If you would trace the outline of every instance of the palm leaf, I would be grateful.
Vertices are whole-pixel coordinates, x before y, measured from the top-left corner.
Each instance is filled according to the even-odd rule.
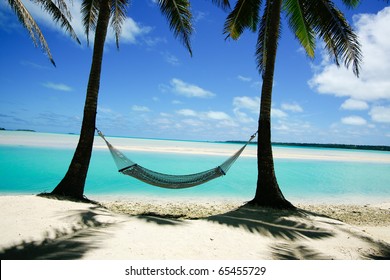
[[[234,39],[238,39],[245,29],[248,28],[252,30],[253,32],[256,31],[259,20],[259,9],[263,0],[238,0],[234,8],[227,18],[225,22],[224,29],[224,34],[229,34],[226,36]]]
[[[120,36],[123,23],[126,17],[126,9],[128,5],[128,0],[112,0],[111,3],[111,25],[113,28],[115,33],[116,41],[117,48],[119,49],[119,38]]]
[[[190,9],[190,4],[188,0],[159,0],[158,4],[162,13],[166,16],[169,23],[170,28],[173,32],[175,37],[179,37],[179,38],[184,44],[187,48],[192,57],[192,51],[190,43],[190,37],[193,31],[192,22],[192,15]]]
[[[325,41],[326,48],[335,61],[338,66],[341,59],[347,68],[352,64],[353,71],[356,76],[359,76],[360,66],[362,59],[362,55],[359,42],[357,36],[352,29],[341,12],[335,7],[332,1],[326,0],[310,1],[312,0],[300,0],[306,2],[305,5],[308,5],[308,11],[310,11],[307,15],[308,20],[314,31]]]
[[[72,16],[68,8],[68,6],[65,0],[55,0],[55,3],[56,5],[67,18],[70,19],[72,18]],[[44,2],[46,0],[33,0],[36,1]],[[70,0],[71,4],[73,4],[73,2],[74,1]]]
[[[346,6],[349,8],[355,8],[360,4],[361,0],[342,0],[342,1],[345,5]]]
[[[69,21],[71,19],[71,15],[67,5],[64,0],[56,0],[57,6],[53,1],[49,0],[34,0],[37,4],[41,5],[43,9],[51,15],[53,19],[56,23],[60,23],[61,27],[62,28],[66,30],[73,39],[75,39],[80,45],[80,42],[74,30]]]
[[[306,18],[307,8],[304,1],[294,0],[285,0],[284,3],[284,9],[286,12],[289,19],[289,25],[295,34],[296,38],[298,39],[308,55],[312,58],[314,57],[315,47],[315,34]]]
[[[229,0],[212,0],[213,3],[219,7],[220,7],[225,10],[230,9],[230,5]]]
[[[83,24],[85,29],[85,33],[87,38],[87,43],[89,46],[89,34],[90,30],[94,30],[96,29],[97,21],[98,16],[100,7],[100,1],[98,0],[83,0],[81,7],[81,13],[83,17]]]
[[[48,57],[52,64],[55,66],[55,62],[54,61],[47,43],[39,27],[29,12],[21,1],[22,0],[8,0],[9,4],[14,11],[18,18],[21,24],[27,29],[32,40],[35,46],[40,45],[43,51]]]

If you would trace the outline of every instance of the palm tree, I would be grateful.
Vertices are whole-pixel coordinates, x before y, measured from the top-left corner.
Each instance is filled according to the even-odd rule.
[[[33,42],[36,47],[40,46],[45,54],[46,54],[53,65],[55,66],[55,63],[46,40],[41,31],[38,25],[30,13],[21,0],[8,0],[8,3],[13,10],[17,16],[20,22],[28,31],[31,38]],[[41,8],[52,16],[54,22],[61,24],[61,27],[65,29],[73,39],[75,39],[80,45],[80,42],[70,24],[71,16],[66,3],[64,0],[56,0],[55,3],[51,0],[35,0],[31,2],[33,2],[41,7]]]
[[[287,16],[290,29],[292,30],[309,57],[314,57],[317,36],[325,42],[325,47],[338,66],[342,60],[347,68],[351,63],[354,74],[358,77],[362,58],[359,41],[356,35],[340,10],[334,4],[331,0],[238,0],[234,8],[227,17],[224,27],[224,34],[237,40],[246,28],[258,33],[255,55],[258,69],[263,78],[260,106],[260,114],[258,124],[258,144],[257,151],[258,173],[257,187],[255,197],[249,203],[266,207],[290,209],[295,208],[283,195],[279,187],[275,174],[271,143],[271,107],[274,70],[281,25],[281,12],[283,11]],[[343,0],[342,2],[349,8],[355,7],[361,2],[357,0]]]
[[[99,89],[104,46],[108,27],[111,19],[111,25],[115,31],[117,47],[118,47],[121,28],[125,18],[126,10],[128,6],[129,0],[83,0],[81,10],[86,34],[88,39],[90,29],[95,31],[95,35],[92,62],[88,84],[82,124],[79,141],[68,170],[64,177],[51,194],[64,196],[84,200],[84,187],[92,151],[94,137]],[[189,0],[158,0],[157,3],[161,12],[168,20],[170,29],[173,30],[174,36],[179,38],[188,50],[191,55],[190,36],[193,30],[192,25],[192,17]],[[228,0],[213,0],[214,3],[222,7],[228,7]]]

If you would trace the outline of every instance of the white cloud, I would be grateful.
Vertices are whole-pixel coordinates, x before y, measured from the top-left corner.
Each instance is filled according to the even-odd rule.
[[[236,108],[240,109],[244,109],[248,110],[252,113],[257,113],[258,115],[260,108],[260,98],[256,97],[240,96],[242,97],[235,97],[233,100],[233,106]]]
[[[390,107],[380,106],[374,106],[369,113],[369,114],[374,122],[385,123],[390,123]]]
[[[341,106],[340,108],[346,110],[367,110],[369,107],[367,103],[367,102],[359,100],[351,99],[347,99]]]
[[[367,121],[363,118],[359,116],[349,116],[341,119],[341,121],[343,124],[350,125],[354,125],[359,126],[366,125],[367,123]]]
[[[271,108],[271,117],[276,118],[286,118],[288,115],[283,111],[279,109],[275,108]]]
[[[120,36],[120,43],[128,43],[133,44],[137,43],[137,37],[151,32],[152,28],[147,26],[143,26],[138,23],[135,22],[132,18],[128,17],[127,17],[124,22],[122,26],[122,28]],[[110,43],[114,43],[115,41],[115,34],[112,28],[109,28],[109,31],[107,35],[107,39],[106,41]]]
[[[30,61],[22,60],[20,63],[21,65],[30,67],[36,69],[42,70],[43,69],[52,69],[46,65],[45,66],[43,65],[38,64]]]
[[[161,92],[165,93],[170,91],[170,87],[168,85],[164,84],[160,84],[159,83],[158,88]]]
[[[308,142],[312,136],[317,134],[318,132],[315,127],[313,127],[309,122],[300,120],[296,120],[292,118],[280,118],[275,120],[274,120],[272,128],[275,132],[274,135],[278,141],[293,142]]]
[[[193,15],[194,14],[193,18],[195,19],[193,19],[195,23],[196,23],[202,20],[206,17],[207,14],[204,12],[198,11],[194,11]]]
[[[385,125],[390,125],[390,109],[389,105],[390,97],[390,81],[389,77],[390,69],[390,38],[388,35],[390,32],[390,7],[387,7],[375,14],[362,14],[354,16],[354,26],[360,42],[363,56],[363,61],[360,74],[360,78],[355,77],[351,69],[347,69],[343,66],[339,68],[335,66],[329,56],[322,54],[322,62],[313,69],[315,73],[308,84],[320,94],[327,94],[346,99],[340,107],[341,110],[368,111],[366,116],[361,115],[359,116],[354,115],[342,118],[340,124],[349,125],[348,130],[342,132],[342,134],[350,134],[354,133],[360,137],[363,135],[363,127],[366,134],[376,127],[374,123],[382,123],[382,129],[376,129],[377,133],[383,137],[388,129]]]
[[[245,82],[249,82],[252,81],[252,78],[243,76],[242,75],[238,75],[237,78],[241,81]]]
[[[210,125],[211,124],[213,124],[217,126],[224,126],[233,127],[237,126],[237,125],[233,118],[224,112],[220,111],[211,111],[199,112],[189,109],[182,109],[177,111],[176,110],[176,114],[186,117],[192,117],[192,119],[186,119],[186,122],[190,122],[198,124],[206,122]]]
[[[233,104],[234,108],[233,111],[238,121],[244,123],[254,122],[254,118],[250,117],[243,111],[246,110],[255,115],[258,116],[260,108],[260,98],[256,97],[240,96],[242,97],[235,97],[233,100]],[[299,112],[303,112],[302,108],[299,104],[295,103],[282,103],[281,109],[275,108],[271,108],[271,117],[281,119],[285,118],[289,115],[284,111]]]
[[[317,72],[309,82],[309,85],[321,94],[329,94],[337,96],[348,97],[352,99],[364,101],[390,100],[390,79],[388,78],[390,71],[390,38],[388,35],[390,32],[390,7],[386,7],[381,11],[376,14],[361,14],[354,17],[354,21],[359,39],[362,47],[363,61],[360,78],[356,78],[350,68],[349,70],[344,67],[337,68],[334,64],[330,64],[328,57],[324,56],[322,65],[319,72]]]
[[[188,116],[194,117],[192,116],[197,116],[197,113],[194,111],[190,109],[182,109],[175,112],[180,115],[190,117]]]
[[[260,100],[258,97],[254,97],[242,96],[240,97],[235,97],[233,100],[233,111],[236,118],[238,122],[243,123],[252,123],[256,121],[246,113],[242,111],[248,111],[248,113],[254,114],[254,115],[258,116],[260,108]]]
[[[170,119],[166,118],[157,118],[156,120],[155,118],[155,123],[158,125],[168,125],[172,124],[172,121]]]
[[[143,43],[144,41],[146,45],[150,47],[153,47],[161,43],[167,43],[167,39],[166,38],[158,37],[152,37],[146,36],[148,37],[143,38]]]
[[[174,66],[180,65],[180,63],[179,59],[175,56],[168,52],[165,52],[163,55],[165,61],[170,64]]]
[[[147,107],[145,106],[133,105],[131,109],[133,110],[131,111],[140,112],[150,112],[151,110]]]
[[[242,123],[250,123],[256,121],[251,117],[250,117],[245,113],[240,111],[239,108],[234,108],[233,111],[235,115],[237,120]]]
[[[214,111],[210,111],[205,113],[206,118],[214,120],[228,120],[228,121],[232,120],[231,117],[224,112]]]
[[[185,119],[181,121],[183,122],[182,123],[186,125],[187,126],[199,127],[203,127],[204,125],[204,123],[198,120],[194,119]]]
[[[303,109],[299,104],[295,103],[283,103],[281,106],[282,109],[286,111],[297,112],[303,112]]]
[[[253,82],[251,85],[251,87],[256,89],[261,90],[262,86],[262,82],[256,81],[257,82]]]
[[[107,114],[112,113],[112,110],[109,108],[98,106],[98,108],[97,108],[99,115],[100,113]]]
[[[57,83],[47,82],[42,84],[44,87],[60,91],[70,91],[74,90],[69,86],[61,83]]]
[[[180,95],[191,98],[193,97],[200,98],[209,98],[215,96],[215,94],[200,87],[199,86],[187,83],[179,79],[174,78],[170,81],[173,91]]]
[[[110,129],[115,128],[125,128],[127,129],[130,122],[124,115],[111,109],[111,108],[106,107],[98,106],[97,123],[99,123],[99,128],[103,129],[108,128]]]
[[[277,123],[273,128],[278,131],[281,131],[286,132],[290,131],[290,127],[286,126],[288,125],[284,123]]]

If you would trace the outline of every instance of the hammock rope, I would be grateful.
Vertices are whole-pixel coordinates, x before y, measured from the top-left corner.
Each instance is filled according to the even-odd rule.
[[[184,175],[173,175],[161,173],[148,169],[134,162],[128,158],[111,144],[107,140],[101,131],[96,128],[97,133],[104,141],[109,149],[109,150],[120,173],[133,177],[148,184],[164,188],[177,189],[187,188],[199,185],[207,182],[211,180],[225,175],[247,146],[256,136],[257,132],[251,136],[249,140],[239,150],[220,165],[214,168],[202,172]]]

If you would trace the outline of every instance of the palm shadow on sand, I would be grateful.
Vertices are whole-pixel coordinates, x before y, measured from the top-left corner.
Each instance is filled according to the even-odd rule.
[[[7,248],[0,249],[0,259],[5,260],[73,260],[82,258],[88,251],[95,249],[99,247],[99,240],[105,239],[108,234],[107,229],[116,226],[118,223],[108,223],[99,221],[96,216],[107,215],[111,215],[108,211],[104,214],[104,209],[94,205],[87,210],[73,211],[67,216],[63,218],[74,221],[72,228],[68,229],[57,229],[43,233],[43,239],[39,240],[25,240]]]
[[[265,236],[273,237],[279,239],[293,241],[300,238],[319,239],[332,237],[334,233],[326,229],[320,228],[309,224],[307,218],[308,212],[300,210],[279,210],[267,208],[263,208],[247,205],[243,205],[237,209],[223,214],[208,217],[206,220],[232,227],[242,228],[252,233],[256,233]]]
[[[227,213],[202,218],[202,220],[234,228],[242,228],[250,233],[272,238],[272,243],[267,247],[273,259],[332,259],[330,255],[322,253],[314,247],[299,241],[306,240],[319,240],[331,238],[337,234],[332,229],[344,230],[343,223],[323,215],[301,210],[291,211],[282,211],[245,205]],[[54,260],[81,259],[90,251],[100,248],[100,242],[110,237],[110,232],[115,231],[122,221],[118,220],[103,222],[100,218],[104,216],[110,217],[114,214],[98,206],[92,206],[85,210],[72,211],[65,219],[73,222],[73,226],[70,230],[58,229],[47,233],[41,241],[33,241],[25,240],[18,244],[0,250],[0,259],[18,260],[42,260],[49,259]],[[379,242],[355,232],[347,232],[352,236],[368,243],[373,250],[368,253],[363,251],[361,257],[367,259],[390,259],[390,246],[385,243]],[[151,212],[134,216],[149,223],[154,223],[160,226],[184,226],[187,221],[175,216],[169,215],[161,215]]]
[[[226,213],[205,218],[208,221],[235,228],[242,228],[251,233],[269,237],[274,240],[268,248],[273,259],[332,259],[332,256],[321,252],[312,246],[300,241],[329,239],[336,236],[339,231],[344,231],[353,237],[363,241],[369,245],[373,253],[361,252],[361,259],[389,259],[390,255],[390,248],[389,244],[375,240],[366,235],[351,231],[345,228],[345,224],[330,217],[301,209],[291,210],[278,210],[274,209],[257,207],[246,204],[232,211]]]
[[[136,217],[140,220],[146,221],[148,223],[154,223],[161,226],[177,226],[185,224],[185,220],[179,219],[183,217],[180,215],[168,215],[170,214],[163,215],[153,212],[145,212],[145,213],[137,215]]]

